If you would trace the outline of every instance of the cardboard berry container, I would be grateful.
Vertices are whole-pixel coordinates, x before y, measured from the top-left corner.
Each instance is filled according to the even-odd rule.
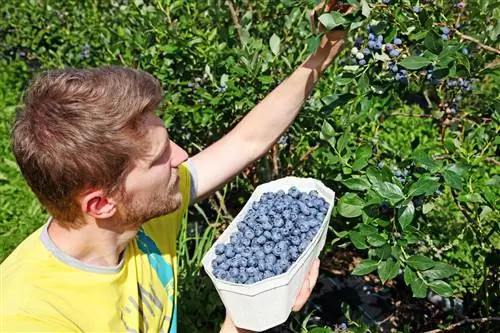
[[[325,244],[329,222],[334,204],[335,193],[318,180],[311,178],[286,177],[260,185],[255,190],[243,208],[202,259],[202,263],[206,272],[210,277],[226,309],[234,323],[237,327],[259,332],[276,326],[286,321],[290,314],[296,298],[313,262],[319,255]],[[216,257],[215,248],[218,244],[224,244],[229,242],[231,234],[237,230],[237,223],[243,220],[254,201],[258,201],[263,193],[281,190],[287,191],[293,186],[304,193],[314,190],[330,205],[319,230],[308,246],[300,256],[289,268],[285,273],[251,284],[238,284],[218,279],[213,275],[212,260]]]

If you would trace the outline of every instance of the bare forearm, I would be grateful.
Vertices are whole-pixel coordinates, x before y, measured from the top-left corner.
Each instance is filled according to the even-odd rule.
[[[248,143],[250,150],[253,154],[252,159],[258,157],[266,152],[283,132],[289,127],[298,114],[305,100],[311,93],[320,75],[319,70],[319,65],[315,63],[317,59],[311,56],[284,81],[260,102],[252,111],[247,114],[233,130],[243,141]]]

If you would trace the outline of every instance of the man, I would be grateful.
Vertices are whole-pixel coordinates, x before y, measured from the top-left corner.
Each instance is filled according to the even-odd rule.
[[[345,43],[345,32],[335,31],[325,35],[317,52],[312,55],[262,101],[227,135],[192,158],[171,140],[161,120],[153,112],[162,100],[161,84],[149,74],[131,69],[112,67],[83,70],[66,69],[47,72],[32,83],[26,94],[23,109],[15,123],[12,133],[13,151],[25,179],[51,216],[45,225],[27,238],[1,265],[1,331],[156,332],[177,332],[176,286],[176,256],[175,241],[181,219],[189,205],[208,196],[265,153],[290,125],[321,74],[326,70]],[[320,264],[317,260],[297,297],[293,310],[297,311],[305,304],[316,281]],[[245,332],[235,327],[228,314],[220,332]]]

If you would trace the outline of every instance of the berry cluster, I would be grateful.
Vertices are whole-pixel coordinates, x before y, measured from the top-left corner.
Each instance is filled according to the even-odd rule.
[[[441,30],[442,34],[441,35],[442,39],[447,40],[451,39],[450,38],[450,32],[451,32],[449,28],[447,27],[442,27]]]
[[[215,248],[216,258],[212,261],[213,273],[217,278],[234,283],[245,284],[251,284],[284,273],[300,256],[306,249],[319,230],[330,205],[315,191],[305,192],[300,191],[295,187],[291,187],[287,193],[282,190],[275,193],[271,192],[264,193],[258,201],[254,202],[242,221],[237,224],[237,231],[230,236],[230,242],[223,244],[218,244]]]

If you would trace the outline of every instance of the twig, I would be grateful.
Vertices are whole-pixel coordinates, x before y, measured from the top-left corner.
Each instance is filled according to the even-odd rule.
[[[485,317],[483,318],[479,318],[471,319],[467,318],[461,321],[448,326],[448,327],[441,329],[437,329],[429,331],[423,332],[426,333],[438,333],[446,331],[450,331],[458,327],[468,323],[484,323],[490,321],[500,321],[500,317]]]
[[[220,207],[221,209],[225,214],[226,215],[232,219],[233,219],[233,216],[229,213],[225,204],[224,199],[221,194],[220,191],[216,191],[215,194],[219,201]]]
[[[289,165],[288,169],[288,172],[297,168],[303,161],[307,160],[312,153],[319,148],[319,144],[312,147],[311,147],[304,153],[296,164],[290,167]]]
[[[279,170],[278,159],[278,146],[275,144],[273,147],[272,152],[273,170],[273,177],[277,177],[278,175]]]
[[[428,119],[434,117],[431,115],[425,115],[427,114],[421,115],[417,115],[401,113],[393,113],[388,116],[402,116],[409,117],[424,118]]]
[[[486,158],[486,161],[494,164],[497,166],[500,166],[500,161],[498,161],[494,158],[493,157],[490,157]]]
[[[453,28],[454,33],[455,33],[463,39],[466,40],[470,41],[476,44],[480,47],[486,50],[500,55],[500,50],[490,46],[486,45],[482,43],[478,40],[474,38],[469,36],[462,33],[456,29]]]
[[[241,44],[242,43],[243,45],[243,35],[241,26],[239,22],[237,11],[235,10],[233,2],[230,0],[226,0],[226,4],[229,8],[233,22],[237,30],[238,36]]]

